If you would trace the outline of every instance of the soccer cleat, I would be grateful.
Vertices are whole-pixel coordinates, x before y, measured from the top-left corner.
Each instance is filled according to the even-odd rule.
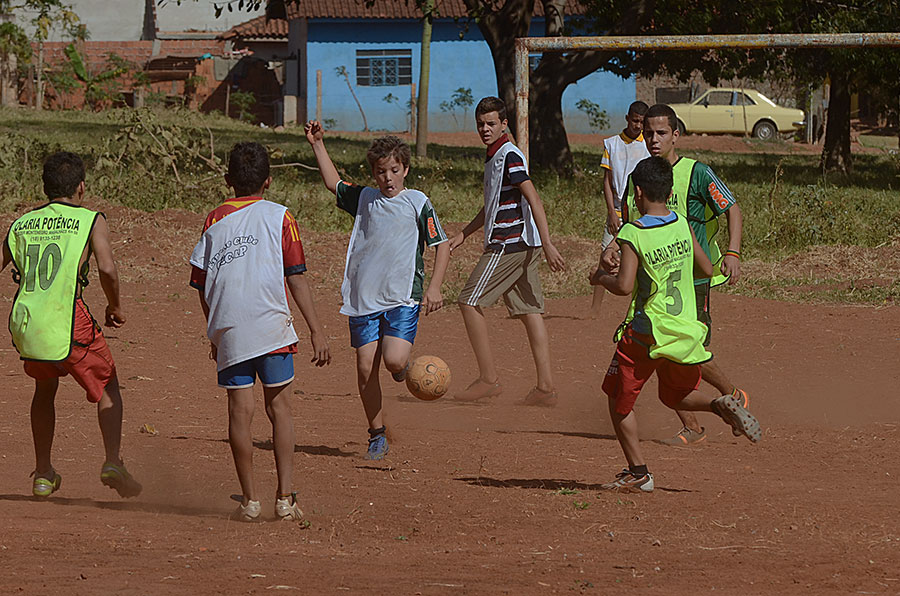
[[[706,440],[705,428],[701,428],[700,433],[689,428],[684,427],[673,437],[659,441],[662,444],[672,446],[684,446],[696,444]]]
[[[758,420],[748,411],[742,406],[738,398],[730,394],[724,395],[712,401],[711,406],[713,411],[732,427],[733,432],[736,436],[741,434],[745,436],[753,442],[758,442],[762,436],[762,432]]]
[[[535,387],[529,392],[521,403],[519,405],[545,407],[556,407],[558,400],[558,395],[556,391],[546,392]]]
[[[368,441],[368,448],[364,459],[371,460],[382,460],[389,451],[389,447],[387,439],[383,431],[370,437]]]
[[[302,519],[303,513],[296,500],[296,492],[293,492],[286,496],[277,496],[275,503],[275,514],[278,519],[286,521],[298,521]]]
[[[101,471],[101,481],[104,485],[117,491],[120,497],[128,498],[138,496],[142,490],[141,484],[136,481],[127,470],[124,463],[116,464],[110,462],[106,462]]]
[[[654,488],[654,480],[651,473],[643,474],[639,476],[635,476],[630,470],[626,468],[616,475],[616,480],[612,482],[601,485],[601,490],[632,491],[639,490],[643,492],[652,492]]]
[[[410,365],[409,360],[402,370],[397,372],[391,373],[392,379],[397,382],[401,382],[405,381]]]
[[[260,521],[261,505],[259,501],[255,501],[249,500],[246,506],[243,503],[239,504],[237,509],[231,514],[231,519],[235,521],[248,522],[255,522]]]
[[[744,409],[747,409],[749,406],[749,394],[743,390],[738,388],[735,388],[732,393],[732,394],[741,404]],[[737,429],[732,428],[732,432],[734,436],[741,436],[742,433]]]
[[[497,396],[502,393],[502,387],[498,381],[491,383],[486,383],[479,378],[472,383],[462,392],[454,395],[453,399],[457,401],[468,402],[474,402],[485,398]]]
[[[59,489],[61,485],[61,477],[55,470],[51,470],[52,476],[50,479],[43,477],[35,477],[33,483],[33,495],[36,497],[44,498],[48,497]],[[32,472],[33,477],[37,472]]]

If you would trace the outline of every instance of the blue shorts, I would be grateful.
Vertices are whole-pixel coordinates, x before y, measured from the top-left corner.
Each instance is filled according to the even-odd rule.
[[[386,336],[396,337],[413,343],[416,335],[420,306],[415,306],[400,306],[384,311],[367,315],[349,317],[349,324],[351,339],[351,346],[356,349]]]
[[[228,367],[218,372],[218,386],[228,389],[236,389],[253,387],[258,376],[263,387],[277,387],[290,383],[294,378],[293,354],[288,353],[266,354]]]

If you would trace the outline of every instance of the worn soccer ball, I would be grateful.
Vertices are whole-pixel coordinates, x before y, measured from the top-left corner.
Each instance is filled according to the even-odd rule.
[[[451,380],[451,373],[448,365],[442,359],[435,356],[424,355],[415,359],[411,364],[406,377],[406,385],[411,394],[420,400],[429,401],[435,400],[443,396],[449,388]]]

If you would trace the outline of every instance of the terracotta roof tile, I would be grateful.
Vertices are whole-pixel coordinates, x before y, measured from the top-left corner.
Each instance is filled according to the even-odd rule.
[[[319,19],[347,19],[352,18],[375,19],[419,19],[423,15],[416,7],[415,0],[378,0],[370,6],[366,6],[366,0],[300,0],[294,2],[286,1],[286,13],[288,19],[302,18]],[[438,16],[446,18],[461,18],[467,16],[467,10],[463,0],[435,0]],[[585,8],[576,0],[566,0],[566,14],[582,14]],[[535,1],[535,16],[543,16],[543,6],[541,2]]]
[[[237,39],[256,38],[279,39],[287,39],[288,35],[288,21],[284,19],[269,19],[264,15],[235,26],[229,30],[220,35],[218,39]]]

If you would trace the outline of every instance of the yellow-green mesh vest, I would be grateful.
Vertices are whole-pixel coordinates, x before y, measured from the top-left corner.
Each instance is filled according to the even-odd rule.
[[[19,286],[10,315],[9,326],[14,345],[23,359],[46,361],[63,361],[69,356],[72,346],[75,301],[80,292],[80,259],[89,240],[97,213],[85,208],[54,202],[21,216],[12,224],[6,241],[13,259]]]
[[[647,274],[651,281],[650,293],[643,310],[651,321],[654,343],[649,349],[650,358],[665,358],[678,363],[695,364],[708,361],[711,356],[702,345],[707,331],[705,325],[697,320],[693,271],[694,261],[692,235],[685,217],[677,216],[674,221],[650,228],[642,228],[632,223],[623,224],[618,236],[620,242],[630,244],[639,257],[639,265]],[[631,303],[626,319],[620,327],[616,339],[620,339],[625,327],[634,316],[637,282],[635,282]]]
[[[688,211],[688,197],[693,170],[696,160],[681,157],[673,167],[673,191],[667,202],[667,207],[682,217],[691,220],[691,216]],[[709,257],[714,269],[711,281],[712,286],[720,285],[729,279],[721,271],[723,256],[714,238],[719,230],[718,217],[707,204],[702,220],[697,219],[694,221],[703,222],[709,249]],[[634,221],[640,217],[634,201],[634,189],[631,177],[629,177],[626,197],[623,207],[623,221]]]

